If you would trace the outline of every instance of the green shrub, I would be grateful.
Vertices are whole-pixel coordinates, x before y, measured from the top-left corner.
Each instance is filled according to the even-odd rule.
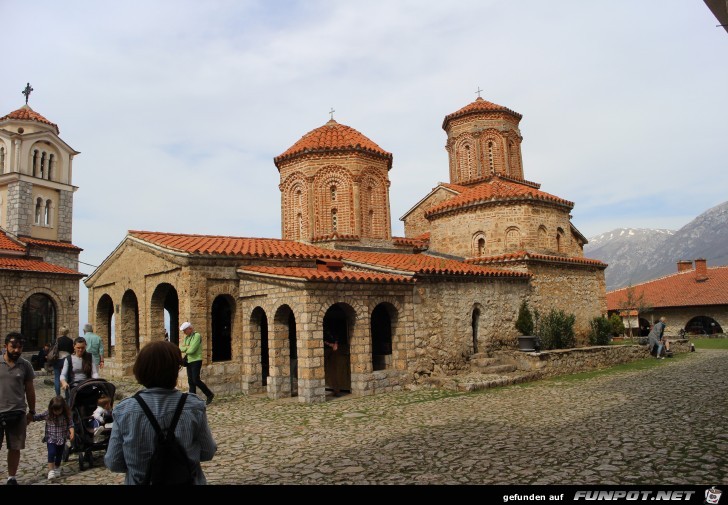
[[[612,336],[619,336],[623,335],[625,331],[625,327],[621,317],[615,313],[610,317],[609,321],[611,328],[611,332]]]
[[[575,314],[567,314],[562,310],[551,309],[549,313],[541,317],[538,323],[538,334],[541,340],[542,348],[547,349],[558,349],[571,348],[575,347],[575,336],[574,332]]]
[[[610,342],[612,334],[612,322],[603,316],[593,318],[590,322],[589,343],[592,345],[608,345]]]
[[[528,336],[533,335],[534,325],[533,318],[527,302],[526,300],[523,300],[519,308],[517,320],[515,324],[515,328],[519,331],[521,335]]]

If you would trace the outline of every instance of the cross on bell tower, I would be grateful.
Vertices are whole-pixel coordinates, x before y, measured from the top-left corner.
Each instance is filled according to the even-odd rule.
[[[26,106],[28,103],[29,95],[30,95],[33,90],[33,89],[29,83],[29,81],[26,85],[25,89],[22,92],[23,95],[25,95],[25,100]]]

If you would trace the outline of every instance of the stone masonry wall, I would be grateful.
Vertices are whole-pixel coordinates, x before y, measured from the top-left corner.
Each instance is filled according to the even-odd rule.
[[[412,238],[430,231],[430,223],[424,216],[426,211],[432,207],[444,201],[454,197],[456,194],[443,188],[438,188],[435,192],[430,195],[413,210],[407,217],[403,219],[404,225],[405,237]]]
[[[31,228],[33,221],[33,214],[32,209],[34,209],[32,191],[32,184],[24,181],[18,181],[8,185],[7,206],[8,211],[7,220],[7,230],[16,235],[31,235]]]

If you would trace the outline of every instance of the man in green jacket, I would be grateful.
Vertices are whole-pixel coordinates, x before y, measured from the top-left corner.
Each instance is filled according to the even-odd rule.
[[[186,356],[189,392],[196,394],[196,388],[199,387],[206,396],[206,404],[210,404],[214,398],[214,394],[200,378],[202,362],[201,335],[195,331],[190,322],[185,322],[179,327],[186,337],[178,344],[184,358]]]
[[[96,364],[98,369],[104,368],[104,353],[103,342],[100,336],[94,333],[93,332],[92,324],[86,323],[83,328],[84,337],[87,343],[87,350],[92,356],[94,364]]]

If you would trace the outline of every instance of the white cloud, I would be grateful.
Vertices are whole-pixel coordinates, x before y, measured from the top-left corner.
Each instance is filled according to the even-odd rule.
[[[0,115],[22,106],[21,91],[28,80],[35,89],[29,104],[60,127],[62,138],[81,152],[74,162],[75,206],[74,243],[84,249],[80,260],[98,265],[131,229],[272,237],[280,236],[278,174],[272,160],[310,130],[324,124],[333,106],[335,119],[358,130],[394,155],[390,192],[394,234],[404,233],[398,218],[448,174],[442,118],[473,100],[479,85],[484,98],[521,112],[525,178],[541,183],[543,190],[575,202],[574,223],[587,237],[621,226],[678,228],[703,211],[725,200],[724,146],[728,133],[725,117],[728,101],[727,35],[703,3],[678,0],[618,0],[614,2],[469,0],[460,2],[370,1],[249,1],[57,2],[39,0],[32,2],[8,1],[0,4],[5,48],[0,83]]]

